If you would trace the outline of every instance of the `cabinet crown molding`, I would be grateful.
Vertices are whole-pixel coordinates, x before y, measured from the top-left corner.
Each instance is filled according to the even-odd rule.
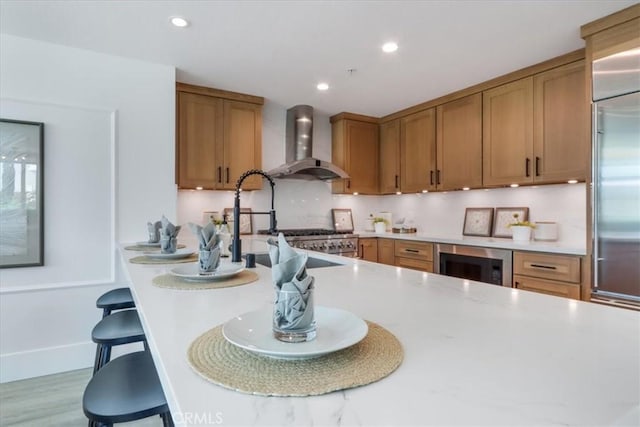
[[[180,82],[176,82],[176,91],[183,92],[216,97],[229,100],[239,101],[262,105],[264,104],[264,98],[262,97],[235,92],[212,88],[194,85]]]

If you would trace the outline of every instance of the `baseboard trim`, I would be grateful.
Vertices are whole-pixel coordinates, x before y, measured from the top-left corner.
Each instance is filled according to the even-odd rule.
[[[65,372],[92,367],[95,359],[96,344],[90,341],[61,346],[57,346],[21,352],[9,353],[0,355],[0,383],[4,383],[14,381]],[[116,346],[112,348],[111,359],[135,351],[144,350],[143,344],[139,342],[130,344]]]
[[[0,383],[8,382],[69,371],[93,366],[95,351],[95,344],[91,341],[62,346],[51,347],[28,351],[11,353],[0,355]]]

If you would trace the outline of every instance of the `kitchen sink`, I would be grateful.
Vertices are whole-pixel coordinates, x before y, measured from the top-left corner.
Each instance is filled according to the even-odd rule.
[[[309,256],[306,265],[308,269],[338,266],[344,265],[343,264]],[[267,267],[271,269],[271,261],[268,253],[256,253],[255,256],[256,263]]]

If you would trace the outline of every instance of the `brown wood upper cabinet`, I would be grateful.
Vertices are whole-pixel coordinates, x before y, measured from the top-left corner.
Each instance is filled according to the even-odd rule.
[[[503,186],[513,184],[551,183],[572,180],[585,180],[588,166],[589,140],[583,120],[586,116],[585,76],[583,60],[562,66],[488,90],[483,92],[483,186]]]
[[[437,106],[437,141],[436,186],[438,190],[453,190],[465,188],[482,188],[482,94],[478,93]]]
[[[341,193],[378,194],[378,184],[379,128],[377,118],[366,122],[366,116],[360,116],[364,120],[357,120],[345,117],[345,113],[331,117],[332,127],[332,161],[336,166],[340,167],[349,174],[350,178],[342,180],[336,180],[332,182],[332,193]]]
[[[380,187],[379,189],[381,194],[392,194],[400,191],[400,172],[401,168],[400,161],[400,123],[399,118],[391,121],[380,124]]]
[[[435,108],[431,108],[400,118],[400,191],[405,192],[417,192],[435,190],[437,177],[436,172],[436,113]]]
[[[517,183],[526,183],[532,181],[531,163],[533,155],[533,78],[530,77],[516,81],[483,92],[483,186],[502,186]]]
[[[263,98],[208,88],[177,83],[176,162],[176,182],[179,188],[198,188],[220,190],[233,190],[240,175],[250,169],[261,168],[262,150],[261,132],[262,128],[262,108]],[[247,179],[243,184],[243,189],[249,190],[262,188],[262,181],[258,175]]]
[[[533,181],[537,183],[554,183],[572,180],[585,181],[589,164],[590,142],[588,132],[589,126],[585,126],[585,117],[588,117],[588,106],[585,90],[585,68],[584,61],[578,61],[534,76],[534,140]]]

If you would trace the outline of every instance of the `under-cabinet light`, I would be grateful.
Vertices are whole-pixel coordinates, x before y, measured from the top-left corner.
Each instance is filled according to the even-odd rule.
[[[511,184],[510,185],[511,188],[515,188],[519,187],[519,184],[515,183]]]
[[[570,184],[575,184],[579,181],[575,179],[572,179],[567,181],[569,185]]]

